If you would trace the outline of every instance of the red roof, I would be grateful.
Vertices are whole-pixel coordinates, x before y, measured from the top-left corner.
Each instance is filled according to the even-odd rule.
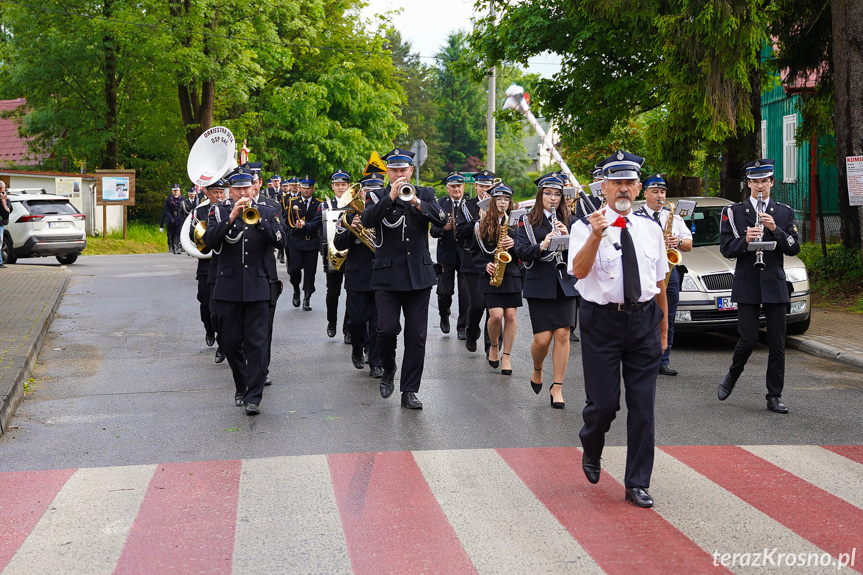
[[[28,151],[28,141],[18,135],[18,125],[13,118],[0,118],[0,165],[7,165],[11,164],[32,166],[40,164],[38,159],[32,158]],[[26,105],[26,100],[22,98],[10,100],[0,100],[0,111],[13,111]]]

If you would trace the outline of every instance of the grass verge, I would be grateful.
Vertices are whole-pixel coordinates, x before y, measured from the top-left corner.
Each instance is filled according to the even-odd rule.
[[[858,312],[863,312],[863,261],[860,250],[846,249],[840,244],[828,244],[825,258],[820,244],[814,243],[802,244],[799,256],[806,264],[809,275],[813,304],[834,309]]]
[[[108,234],[106,238],[101,237],[87,237],[87,246],[83,253],[85,255],[113,255],[130,254],[159,253],[167,251],[167,241],[165,232],[159,232],[158,226],[129,222],[127,230],[127,239],[123,239],[122,230],[116,230]]]

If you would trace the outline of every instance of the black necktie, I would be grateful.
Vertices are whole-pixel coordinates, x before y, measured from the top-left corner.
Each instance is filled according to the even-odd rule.
[[[658,211],[653,213],[653,218],[657,223],[661,223],[660,220],[660,214]]]
[[[637,259],[631,234],[625,226],[621,231],[621,238],[622,258],[625,306],[628,309],[640,299],[641,293],[640,278]]]

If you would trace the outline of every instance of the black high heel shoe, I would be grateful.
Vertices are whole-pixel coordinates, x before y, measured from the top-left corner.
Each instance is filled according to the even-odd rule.
[[[536,383],[531,380],[530,385],[533,390],[535,394],[539,394],[542,388],[542,382]],[[542,373],[542,368],[536,369],[538,368],[534,368],[534,371],[537,372]]]
[[[558,402],[554,401],[553,397],[551,394],[551,388],[552,388],[556,385],[558,385],[562,386],[562,383],[553,383],[551,387],[550,388],[550,397],[551,407],[555,408],[556,409],[563,409],[565,406],[565,402],[563,401]]]
[[[512,370],[511,368],[509,369],[501,369],[501,373],[504,375],[512,375]],[[506,352],[503,352],[502,355],[506,355],[509,356],[510,354]]]
[[[500,364],[500,360],[493,361],[487,358],[488,360],[489,365],[494,368],[498,368]],[[490,347],[497,348],[498,348],[498,345],[490,345]]]

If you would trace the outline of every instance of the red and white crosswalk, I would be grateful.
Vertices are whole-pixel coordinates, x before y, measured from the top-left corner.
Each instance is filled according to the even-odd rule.
[[[593,486],[583,477],[577,448],[528,448],[338,454],[81,469],[0,473],[0,572],[4,574],[96,574],[499,573],[763,573],[863,571],[863,446],[678,446],[657,448],[651,493],[657,502],[653,509],[639,509],[623,501],[624,447],[608,447],[604,453],[602,480]]]

